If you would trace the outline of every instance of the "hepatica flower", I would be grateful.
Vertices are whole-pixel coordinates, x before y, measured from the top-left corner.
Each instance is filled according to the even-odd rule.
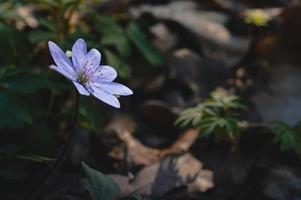
[[[78,39],[73,46],[72,49],[71,59],[69,59],[65,53],[54,43],[50,41],[48,43],[50,52],[54,61],[56,65],[51,65],[50,68],[56,71],[72,81],[75,86],[80,94],[88,96],[91,94],[102,101],[116,108],[120,108],[120,104],[116,96],[125,96],[133,94],[132,90],[125,86],[118,83],[112,81],[117,77],[117,73],[115,69],[109,66],[105,65],[100,65],[101,59],[101,55],[99,51],[95,49],[91,49],[88,53],[86,44],[83,39]]]

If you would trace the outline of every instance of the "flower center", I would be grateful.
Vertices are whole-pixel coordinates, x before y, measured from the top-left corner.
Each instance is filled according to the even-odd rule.
[[[84,72],[80,72],[78,75],[77,79],[79,83],[84,84],[88,82],[89,80],[89,76]]]

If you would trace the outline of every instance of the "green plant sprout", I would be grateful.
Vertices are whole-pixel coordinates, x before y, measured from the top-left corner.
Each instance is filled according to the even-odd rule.
[[[296,152],[300,157],[301,155],[301,125],[300,121],[295,127],[292,127],[282,122],[278,122],[273,124],[272,130],[274,134],[274,138],[273,142],[280,145],[280,150],[283,151],[288,151],[292,150]]]
[[[190,125],[200,130],[201,136],[206,137],[213,136],[217,142],[218,141],[225,139],[235,140],[238,134],[240,129],[238,125],[240,121],[237,112],[245,109],[246,108],[240,101],[239,97],[233,95],[229,95],[224,89],[219,89],[213,92],[212,91],[210,98],[206,99],[195,107],[188,108],[181,112],[179,117],[175,123],[183,127]]]

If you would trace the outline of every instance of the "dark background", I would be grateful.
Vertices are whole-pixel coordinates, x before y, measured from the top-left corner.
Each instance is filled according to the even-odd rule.
[[[0,6],[0,200],[23,199],[34,191],[38,191],[32,199],[70,199],[75,200],[98,199],[115,199],[114,194],[124,199],[162,199],[175,200],[179,199],[242,200],[296,200],[301,198],[301,174],[300,165],[301,143],[301,56],[301,6],[299,0],[173,0],[86,0],[1,0]],[[67,144],[72,129],[76,92],[72,83],[47,67],[53,63],[47,45],[48,40],[55,41],[64,51],[71,50],[73,43],[79,38],[85,38],[89,49],[96,48],[102,53],[102,63],[114,67],[119,73],[117,81],[126,85],[135,92],[132,96],[120,97],[121,109],[115,109],[92,97],[81,96],[76,132],[70,151],[60,166],[56,166],[62,148]],[[112,176],[114,183],[110,179],[99,172]],[[97,171],[90,171],[84,163]],[[94,190],[88,185],[96,186]]]

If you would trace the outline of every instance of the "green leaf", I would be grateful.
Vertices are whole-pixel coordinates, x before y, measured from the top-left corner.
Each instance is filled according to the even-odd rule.
[[[54,38],[55,37],[55,33],[54,32],[38,30],[33,30],[35,31],[31,31],[28,36],[29,40],[33,43],[36,44],[36,43],[48,41]]]
[[[32,117],[29,109],[26,104],[19,99],[18,97],[7,94],[3,92],[0,92],[0,114],[1,112],[0,128],[7,127],[15,129],[22,128],[25,124],[29,124],[32,123]]]
[[[0,153],[10,158],[25,160],[35,162],[49,164],[49,165],[55,162],[57,160],[55,159],[46,157],[38,155],[30,154],[22,154],[18,153],[21,149],[18,145],[14,144],[7,144],[5,145],[0,145]]]
[[[15,76],[20,75],[28,71],[26,69],[21,67],[15,68],[14,68],[7,66],[1,66],[0,69],[0,82],[2,82],[7,79]]]
[[[39,27],[40,25],[41,27],[46,29],[52,32],[52,33],[56,33],[57,32],[57,28],[58,24],[53,20],[52,21],[47,19],[47,18],[42,17],[38,17],[37,19],[39,23]]]
[[[125,36],[123,34],[119,33],[114,34],[110,33],[111,34],[107,34],[102,37],[102,45],[110,45],[115,46],[118,51],[118,52],[122,57],[127,58],[130,54],[130,50],[131,50],[129,42]]]
[[[113,67],[117,70],[119,75],[123,78],[129,78],[130,76],[130,67],[121,59],[117,56],[115,55],[111,52],[107,50],[104,50],[104,53],[106,58],[109,65]]]
[[[275,134],[274,138],[274,142],[276,143],[280,143],[280,149],[283,151],[287,151],[291,149],[292,149],[296,150],[298,145],[296,141],[300,141],[300,135],[296,132],[290,127],[287,124],[279,122],[274,124],[272,130],[273,128],[273,133]]]
[[[218,120],[214,118],[207,118],[203,120],[202,120],[199,126],[200,129],[203,130],[202,137],[209,137],[211,135],[218,125]]]
[[[236,111],[245,109],[245,106],[239,103],[239,97],[232,95],[227,94],[224,90],[218,90],[211,93],[211,97],[205,100],[195,107],[185,109],[185,110],[180,113],[180,117],[177,119],[176,123],[186,127],[190,122],[192,126],[202,130],[202,137],[208,137],[212,135],[219,140],[215,141],[219,141],[224,138],[231,138],[233,141],[239,132],[239,127],[236,125],[239,121],[238,114]]]
[[[90,193],[93,198],[93,200],[116,200],[120,198],[121,194],[121,190],[120,188],[110,177],[106,176],[100,172],[93,169],[83,162],[82,163],[82,168],[85,175],[85,183],[86,187]]]
[[[39,89],[47,87],[47,80],[44,78],[40,76],[36,75],[32,75],[26,74],[27,75],[15,76],[5,80],[1,83],[1,86],[12,91],[22,93],[33,93],[37,91]]]
[[[128,26],[126,30],[126,32],[129,38],[142,53],[143,55],[150,64],[156,66],[162,65],[164,62],[164,60],[161,54],[150,41],[143,32],[140,28],[137,23],[133,22],[131,22]]]
[[[80,110],[80,126],[93,131],[99,131],[102,127],[102,113],[100,109],[97,108],[100,108],[95,106],[88,101],[85,103],[86,102],[81,103]]]
[[[26,160],[39,163],[53,164],[56,160],[57,159],[51,158],[50,158],[42,156],[30,154],[17,154],[15,155],[14,156],[14,157],[19,159]]]
[[[96,22],[97,26],[95,26],[96,31],[101,35],[101,44],[105,46],[112,46],[116,48],[118,52],[118,54],[122,56],[123,58],[127,58],[130,54],[131,50],[131,46],[129,41],[125,34],[123,29],[117,22],[113,17],[97,15],[96,19],[94,13],[93,19],[97,21]],[[93,22],[93,26],[95,24],[94,20]],[[105,27],[107,28],[102,28]]]
[[[24,61],[28,60],[28,56],[30,55],[27,49],[31,47],[30,46],[27,40],[25,33],[18,30],[13,27],[6,25],[0,23],[0,55],[3,55],[0,57],[0,61],[2,61],[6,63],[16,64],[17,61],[22,61],[24,64]]]

